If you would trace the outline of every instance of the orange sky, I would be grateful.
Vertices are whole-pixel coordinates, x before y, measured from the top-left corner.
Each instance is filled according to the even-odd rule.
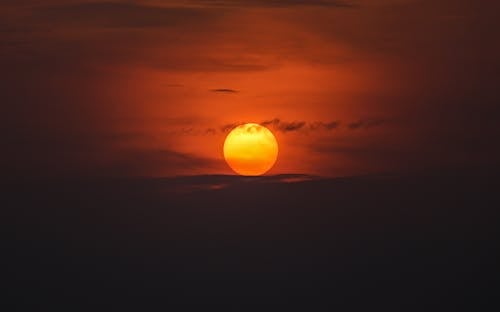
[[[70,174],[155,176],[233,173],[222,159],[222,144],[227,131],[225,126],[237,123],[266,121],[277,138],[280,148],[279,160],[269,174],[302,173],[335,176],[465,165],[489,164],[496,158],[489,142],[499,132],[495,129],[498,95],[491,77],[498,67],[499,45],[492,27],[496,23],[491,9],[471,1],[362,0],[358,1],[112,1],[27,1],[22,3],[10,1],[0,5],[4,15],[0,27],[3,39],[1,64],[7,74],[3,82],[4,121],[7,149],[6,162],[13,174]]]

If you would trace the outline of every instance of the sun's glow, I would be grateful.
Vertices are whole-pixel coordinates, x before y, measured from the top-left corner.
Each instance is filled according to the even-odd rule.
[[[224,157],[229,166],[238,174],[248,176],[257,176],[265,173],[272,168],[276,161],[278,153],[278,144],[272,132],[267,128],[255,123],[247,123],[234,128],[228,135],[225,140],[223,149]]]

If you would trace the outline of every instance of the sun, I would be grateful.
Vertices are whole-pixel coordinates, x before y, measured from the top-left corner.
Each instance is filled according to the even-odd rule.
[[[235,128],[228,134],[225,140],[223,148],[224,158],[233,171],[241,175],[250,176],[257,176],[265,173],[272,168],[276,161],[278,154],[278,144],[272,132],[267,128],[255,123],[246,123]]]

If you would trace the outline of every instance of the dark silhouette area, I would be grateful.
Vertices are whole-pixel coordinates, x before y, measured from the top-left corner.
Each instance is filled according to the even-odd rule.
[[[21,310],[56,307],[70,310],[199,311],[219,308],[233,311],[288,310],[311,311],[365,311],[369,310],[426,311],[493,311],[498,297],[498,239],[498,202],[497,173],[463,171],[437,174],[385,175],[328,179],[298,175],[287,175],[249,178],[232,176],[199,176],[156,179],[82,179],[11,183],[3,186],[3,235],[4,301]]]

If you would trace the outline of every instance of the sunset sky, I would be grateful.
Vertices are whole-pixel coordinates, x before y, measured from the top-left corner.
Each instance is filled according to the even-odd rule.
[[[1,279],[0,311],[262,311],[285,312],[348,311],[499,311],[498,284],[500,145],[500,0],[457,0],[0,0],[0,178]]]
[[[269,174],[300,173],[329,176],[338,176],[498,165],[499,107],[498,79],[500,47],[497,16],[499,5],[492,1],[359,0],[355,1],[285,0],[258,1],[136,0],[125,1],[47,0],[3,0],[0,4],[0,39],[2,153],[3,173],[8,176],[165,176],[233,173],[222,157],[223,140],[234,125],[247,122],[262,123],[273,131],[279,143],[279,158]]]

